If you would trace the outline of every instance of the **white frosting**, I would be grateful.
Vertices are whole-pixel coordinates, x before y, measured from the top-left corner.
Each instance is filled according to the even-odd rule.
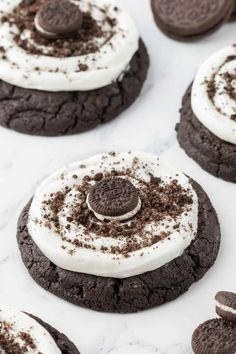
[[[102,221],[106,220],[113,221],[124,221],[129,219],[136,215],[140,210],[141,208],[141,201],[139,197],[138,199],[138,203],[136,207],[134,209],[127,213],[122,215],[113,217],[111,216],[105,216],[94,211],[89,202],[89,198],[88,200],[89,194],[87,198],[87,203],[88,207],[92,212],[93,210],[94,215],[96,216],[98,220]]]
[[[132,58],[138,48],[139,35],[134,22],[123,6],[115,0],[73,0],[73,3],[78,4],[81,10],[85,12],[90,8],[93,18],[97,20],[102,29],[107,33],[107,37],[97,38],[96,40],[100,50],[95,53],[84,55],[65,58],[57,58],[46,55],[33,55],[28,53],[17,45],[14,39],[14,35],[19,33],[18,28],[14,25],[10,25],[8,22],[0,23],[0,46],[5,49],[7,60],[3,59],[0,55],[0,79],[17,86],[29,89],[36,89],[46,91],[86,91],[100,88],[108,85],[119,78],[123,72],[127,69]],[[20,4],[22,0],[0,0],[0,22],[3,15],[13,12],[11,11]],[[116,18],[117,24],[112,29],[115,34],[110,37],[110,32],[111,28],[108,22],[104,21],[105,15],[100,9],[109,8],[108,15],[112,18]],[[34,43],[28,31],[21,32],[21,39],[26,39],[37,48],[37,43]],[[79,71],[79,64],[87,65],[88,69],[85,71]],[[41,47],[44,53],[50,53],[50,47]],[[114,7],[118,7],[118,11],[115,11]]]
[[[7,324],[9,325],[9,335],[16,340],[14,341],[24,347],[24,341],[20,337],[20,333],[23,332],[29,334],[33,341],[35,348],[28,348],[26,354],[36,354],[40,353],[55,354],[61,354],[61,352],[53,339],[46,329],[42,327],[39,323],[29,316],[23,312],[17,311],[9,307],[4,305],[0,305],[0,326]],[[4,334],[4,330],[1,328],[1,334]],[[0,353],[6,353],[2,351],[0,346]]]
[[[227,73],[235,77],[231,83],[231,87],[236,95],[236,46],[231,46],[223,49],[212,55],[200,68],[195,78],[192,89],[192,96],[191,101],[193,112],[202,124],[214,134],[221,139],[232,144],[236,144],[236,120],[232,120],[231,116],[236,114],[236,99],[231,97],[230,96],[225,88],[227,85],[227,81],[225,77]],[[207,90],[207,80],[213,83],[215,87],[215,93],[212,99],[209,98]]]
[[[234,309],[228,306],[224,305],[223,306],[220,302],[216,301],[215,300],[216,307],[217,307],[222,310],[226,312],[230,313],[234,315],[236,315],[236,309]]]
[[[160,267],[181,255],[195,237],[198,225],[198,198],[187,177],[181,172],[160,162],[156,156],[143,153],[119,153],[114,156],[110,154],[95,156],[83,161],[73,163],[64,167],[46,179],[37,190],[33,199],[29,213],[28,226],[29,233],[44,255],[59,267],[72,271],[107,277],[124,278],[154,270]],[[138,190],[142,182],[150,182],[150,174],[163,180],[165,185],[176,179],[184,189],[188,190],[188,195],[192,197],[193,203],[175,220],[167,216],[159,222],[148,222],[140,234],[135,235],[136,239],[142,241],[144,235],[159,236],[163,232],[169,231],[169,237],[155,243],[148,247],[143,247],[135,251],[129,252],[129,257],[125,257],[122,253],[117,252],[113,255],[110,248],[126,244],[127,239],[123,234],[113,238],[108,235],[104,237],[93,234],[88,235],[84,226],[72,223],[67,230],[68,221],[67,217],[71,215],[75,199],[78,204],[81,197],[76,187],[81,184],[83,178],[88,175],[93,176],[100,172],[116,170],[125,172],[128,168],[132,170],[132,176],[130,180]],[[45,213],[42,209],[45,204],[43,203],[51,193],[62,191],[66,187],[70,187],[70,192],[66,195],[62,209],[59,214],[59,223],[65,237],[63,237],[52,228],[48,228],[43,222],[43,217]],[[80,247],[75,248],[67,239],[85,242],[94,248]],[[107,247],[108,251],[101,251],[101,246]],[[180,226],[176,229],[177,222]]]

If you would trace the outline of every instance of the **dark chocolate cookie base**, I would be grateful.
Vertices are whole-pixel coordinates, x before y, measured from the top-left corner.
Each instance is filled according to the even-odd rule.
[[[33,279],[41,286],[48,291],[74,304],[99,311],[122,313],[130,313],[148,309],[165,303],[175,299],[187,291],[192,284],[200,279],[214,263],[217,257],[220,244],[220,229],[216,213],[208,197],[201,187],[195,182],[192,183],[199,197],[199,211],[198,234],[191,244],[184,252],[181,256],[175,259],[159,269],[141,275],[123,279],[106,278],[63,270],[52,263],[43,255],[30,236],[27,229],[28,213],[31,202],[27,204],[19,218],[17,236],[19,246],[22,258],[25,265]]]
[[[201,39],[207,35],[211,35],[212,34],[220,28],[221,28],[223,24],[229,20],[233,15],[232,16],[234,9],[234,4],[230,7],[228,13],[227,11],[227,15],[220,19],[218,24],[198,34],[181,35],[181,34],[169,29],[169,25],[167,25],[161,20],[156,12],[154,2],[156,0],[151,0],[151,5],[154,19],[157,26],[165,35],[175,40],[183,42],[191,42],[196,41]],[[235,6],[235,14],[236,12],[236,4]]]
[[[54,340],[56,344],[63,354],[80,354],[80,353],[73,343],[63,334],[59,332],[48,324],[43,321],[40,319],[30,314],[28,315],[33,318],[35,320],[43,327],[47,330]]]
[[[197,119],[192,110],[191,105],[191,86],[190,86],[184,96],[182,104],[180,124],[177,125],[177,137],[180,145],[190,157],[196,161],[202,168],[211,174],[224,180],[236,183],[236,146],[229,143],[225,142],[217,137],[212,133]]]
[[[129,69],[124,76],[121,81],[117,81],[106,87],[96,90],[84,92],[48,92],[26,89],[14,86],[0,80],[0,125],[26,134],[46,136],[59,136],[80,133],[91,129],[102,123],[106,123],[119,115],[125,110],[138,98],[147,75],[149,64],[149,57],[145,46],[142,40],[140,40],[140,45],[131,62]]]

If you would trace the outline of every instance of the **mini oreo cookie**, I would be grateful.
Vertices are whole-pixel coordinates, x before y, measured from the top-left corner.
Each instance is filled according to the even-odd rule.
[[[88,195],[88,203],[91,210],[95,213],[104,217],[117,217],[125,215],[133,212],[137,207],[139,203],[139,197],[137,189],[134,186],[129,180],[118,177],[104,179],[96,183],[91,189]]]
[[[47,38],[56,39],[64,38],[72,36],[76,34],[80,29],[82,24],[83,16],[78,6],[77,6],[68,0],[50,0],[42,5],[35,18],[35,26],[40,35]]]
[[[236,354],[236,328],[233,324],[222,319],[213,319],[205,322],[198,327],[194,332],[192,338],[192,347],[195,354]]]
[[[151,0],[151,3],[154,17],[157,25],[165,34],[176,39],[183,40],[196,39],[201,36],[212,32],[222,25],[226,21],[229,19],[233,11],[234,4],[233,4],[232,0],[188,0],[184,1],[180,0],[173,0],[169,1],[163,0]]]
[[[230,292],[222,291],[217,293],[215,297],[216,305],[216,313],[221,317],[226,320],[231,322],[236,323],[236,293]]]

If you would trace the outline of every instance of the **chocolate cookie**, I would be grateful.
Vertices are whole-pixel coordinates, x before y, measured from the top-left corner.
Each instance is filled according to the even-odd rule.
[[[231,182],[236,182],[236,146],[226,142],[217,137],[206,128],[197,118],[194,114],[191,107],[191,86],[187,89],[182,102],[181,117],[180,124],[176,126],[178,140],[180,145],[190,157],[194,159],[204,170],[215,176]]]
[[[236,326],[235,326],[229,322],[225,321],[221,319],[213,319],[207,321],[199,326],[194,332],[192,338],[192,347],[195,354],[235,354],[236,350]]]
[[[139,95],[147,74],[149,59],[146,49],[138,34],[133,20],[126,10],[114,2],[107,0],[81,0],[76,2],[53,0],[22,0],[12,8],[8,2],[5,7],[0,3],[0,29],[9,40],[3,43],[0,49],[0,65],[4,68],[0,74],[0,125],[28,134],[37,135],[53,136],[80,133],[93,128],[99,124],[107,122],[119,115],[132,104]],[[10,50],[7,43],[12,42]],[[124,15],[127,21],[122,21]],[[21,56],[16,55],[21,50]]]
[[[80,354],[80,353],[73,343],[63,334],[59,332],[54,328],[40,319],[30,314],[31,317],[35,320],[43,327],[47,330],[54,340],[58,347],[61,351],[64,354]]]
[[[72,36],[77,33],[80,28],[82,24],[82,20],[83,16],[79,8],[74,4],[68,0],[47,0],[42,6],[38,12],[35,18],[35,26],[38,32],[44,37],[48,38],[57,39],[64,38]]]
[[[84,92],[49,92],[25,89],[11,85],[0,80],[0,125],[20,132],[34,135],[51,136],[56,136],[80,133],[96,127],[99,124],[108,122],[116,117],[124,111],[136,100],[140,93],[144,82],[146,78],[149,65],[149,58],[144,43],[140,40],[139,49],[132,59],[129,69],[125,74],[121,81],[117,81],[106,87],[100,89]]]
[[[233,4],[232,0],[172,0],[168,1],[162,0],[151,0],[151,2],[154,18],[159,28],[167,35],[179,40],[193,40],[210,33],[214,31],[230,18],[233,10]]]
[[[129,313],[143,310],[154,307],[175,299],[188,290],[193,283],[201,278],[214,263],[218,253],[220,242],[220,229],[216,213],[207,195],[197,183],[193,181],[192,184],[199,198],[198,233],[196,237],[182,255],[160,268],[153,271],[123,279],[108,278],[67,271],[56,266],[45,257],[33,241],[27,230],[28,216],[31,200],[25,207],[19,219],[18,225],[17,238],[23,261],[33,279],[41,286],[48,291],[64,299],[77,305],[100,311],[124,313]]]
[[[216,312],[219,316],[228,321],[232,322],[236,324],[236,293],[222,291],[217,293],[215,297],[216,305]]]

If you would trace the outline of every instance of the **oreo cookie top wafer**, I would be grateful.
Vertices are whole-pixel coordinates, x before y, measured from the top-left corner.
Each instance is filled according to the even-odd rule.
[[[159,161],[157,157],[143,153],[111,153],[95,156],[86,160],[66,166],[48,178],[39,188],[34,197],[29,211],[28,226],[29,234],[45,256],[62,269],[104,277],[125,278],[140,274],[157,269],[182,254],[196,236],[198,227],[198,197],[188,177]]]
[[[217,293],[215,297],[216,307],[216,312],[219,316],[228,321],[230,321],[236,324],[236,293],[224,291],[222,291]]]
[[[97,218],[103,220],[105,219],[110,220],[114,219],[117,220],[124,220],[128,219],[132,217],[140,210],[141,206],[141,202],[137,190],[134,186],[130,181],[123,178],[117,177],[112,177],[110,178],[105,178],[103,179],[92,187],[88,195],[87,200],[89,208],[93,211]]]
[[[213,319],[207,321],[199,326],[194,332],[192,338],[192,347],[195,354],[236,354],[236,326],[229,322],[221,319]]]
[[[47,0],[40,8],[35,17],[35,26],[38,32],[43,36],[47,38],[58,39],[72,36],[79,32],[81,28],[82,24],[83,16],[78,6],[68,0]]]
[[[233,5],[232,0],[155,0],[151,0],[153,12],[156,22],[160,29],[166,34],[179,39],[192,39],[208,33],[219,27],[224,22],[229,18],[233,10]]]

